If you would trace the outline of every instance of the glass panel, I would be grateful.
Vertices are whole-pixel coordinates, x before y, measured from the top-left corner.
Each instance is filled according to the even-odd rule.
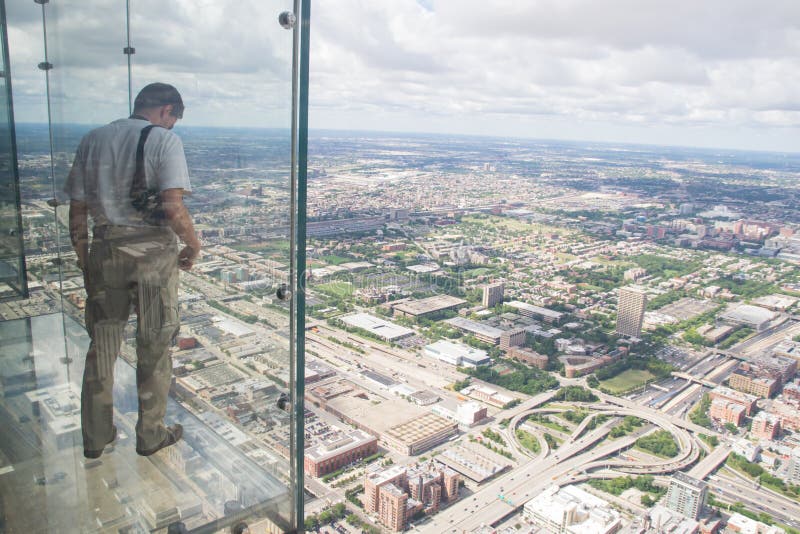
[[[3,230],[0,236],[0,300],[12,297],[27,297],[27,284],[22,235],[22,226],[14,117],[13,113],[10,70],[7,43],[7,30],[4,4],[0,3],[0,60],[0,135],[0,226]]]
[[[0,485],[4,499],[4,521],[9,532],[52,532],[68,530],[78,532],[133,532],[162,531],[169,524],[180,520],[188,530],[213,531],[228,524],[224,513],[240,513],[243,504],[248,516],[257,512],[269,518],[283,506],[279,498],[287,489],[272,473],[277,468],[230,444],[231,434],[244,441],[244,434],[227,425],[224,416],[194,409],[184,398],[169,398],[166,419],[182,423],[186,433],[179,444],[151,457],[137,456],[135,423],[137,414],[136,371],[124,358],[118,359],[115,367],[114,402],[118,437],[99,459],[85,459],[81,450],[80,389],[75,383],[83,374],[83,358],[69,362],[64,340],[71,350],[85,352],[90,342],[81,325],[69,318],[64,324],[61,313],[0,323],[0,377],[3,399],[0,412],[6,432],[3,440]],[[247,516],[251,528],[260,524]]]
[[[132,84],[134,90],[152,82],[169,82],[181,89],[186,106],[185,117],[174,129],[184,142],[192,183],[192,195],[186,202],[203,243],[203,253],[195,269],[182,275],[184,335],[196,338],[203,347],[187,353],[187,360],[213,356],[206,369],[193,370],[177,380],[185,397],[195,403],[200,411],[226,413],[213,421],[213,426],[234,448],[283,484],[284,493],[276,493],[277,485],[258,484],[229,497],[247,507],[263,501],[275,502],[281,523],[290,524],[292,513],[291,427],[290,413],[276,408],[280,393],[288,394],[291,377],[290,353],[289,292],[277,294],[280,287],[290,283],[291,164],[292,62],[293,32],[280,26],[278,16],[283,11],[293,12],[291,0],[272,2],[229,0],[213,2],[198,10],[194,4],[171,5],[164,14],[164,2],[138,2],[130,6],[131,41],[136,50],[132,60]],[[260,393],[253,397],[189,392],[194,379],[220,387],[231,373]],[[154,12],[163,20],[157,27],[151,23]],[[230,35],[235,27],[236,38],[220,40],[219,35]]]
[[[0,440],[4,523],[12,531],[229,531],[274,532],[294,530],[302,512],[296,473],[300,461],[293,436],[302,433],[302,390],[293,363],[295,331],[290,320],[302,297],[293,289],[295,201],[296,144],[293,22],[279,23],[279,13],[295,11],[291,1],[272,3],[221,1],[201,9],[141,1],[129,12],[112,0],[52,0],[42,5],[46,47],[51,173],[49,207],[56,215],[36,228],[52,231],[52,272],[44,292],[63,302],[63,313],[0,323],[2,397],[0,412],[9,436]],[[131,98],[151,82],[168,82],[180,91],[180,102],[169,88],[144,91],[145,99],[128,119]],[[217,51],[215,37],[235,26],[236,46]]]

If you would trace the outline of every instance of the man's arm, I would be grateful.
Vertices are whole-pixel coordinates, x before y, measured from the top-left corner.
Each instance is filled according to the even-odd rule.
[[[88,235],[88,211],[87,204],[81,201],[71,200],[69,214],[69,230],[71,242],[77,256],[78,265],[81,270],[85,271],[88,259],[88,250],[89,246]]]
[[[190,270],[200,251],[200,243],[196,235],[191,218],[183,202],[184,189],[180,188],[173,188],[161,191],[161,200],[166,220],[171,228],[186,245],[179,253],[179,267],[184,270]]]

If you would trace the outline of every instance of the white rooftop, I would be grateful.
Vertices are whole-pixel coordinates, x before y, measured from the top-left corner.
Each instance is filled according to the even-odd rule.
[[[561,488],[554,485],[545,490],[536,497],[527,502],[524,507],[527,513],[544,518],[556,524],[560,524],[566,519],[567,532],[571,532],[583,534],[607,534],[610,526],[620,522],[620,514],[605,501],[575,486],[565,486]]]
[[[720,316],[725,319],[757,325],[770,321],[776,317],[776,313],[762,307],[745,304],[741,304],[730,308]]]
[[[523,311],[526,311],[544,317],[548,317],[556,320],[563,316],[563,313],[552,310],[542,307],[525,303],[520,301],[510,301],[507,305]]]
[[[342,317],[342,321],[349,325],[366,330],[384,339],[390,340],[402,338],[414,334],[414,330],[397,325],[366,313],[359,313]]]
[[[441,355],[451,359],[463,358],[473,362],[484,361],[487,357],[487,351],[469,346],[464,344],[451,342],[444,340],[440,340],[425,347],[426,350],[436,355]]]

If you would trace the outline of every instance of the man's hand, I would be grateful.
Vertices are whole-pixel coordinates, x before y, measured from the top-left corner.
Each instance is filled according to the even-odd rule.
[[[69,229],[71,242],[76,253],[78,266],[85,273],[88,262],[89,241],[88,236],[88,208],[85,202],[72,200],[70,203],[69,218]]]
[[[178,258],[178,262],[180,270],[188,271],[193,267],[194,261],[197,257],[199,251],[195,250],[194,248],[189,246],[185,246],[180,252]]]
[[[178,261],[180,269],[187,271],[191,269],[200,251],[200,243],[194,230],[191,218],[183,202],[184,189],[169,189],[161,192],[161,196],[162,204],[168,224],[178,236],[186,245],[180,252],[178,257]]]

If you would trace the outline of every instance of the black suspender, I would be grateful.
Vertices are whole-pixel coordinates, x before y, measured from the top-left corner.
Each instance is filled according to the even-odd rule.
[[[131,203],[136,210],[141,213],[144,222],[150,225],[158,226],[163,224],[164,215],[160,200],[160,193],[156,187],[148,188],[146,177],[144,161],[144,147],[147,139],[152,129],[160,126],[152,124],[145,127],[141,130],[136,152],[136,165],[130,192]]]

